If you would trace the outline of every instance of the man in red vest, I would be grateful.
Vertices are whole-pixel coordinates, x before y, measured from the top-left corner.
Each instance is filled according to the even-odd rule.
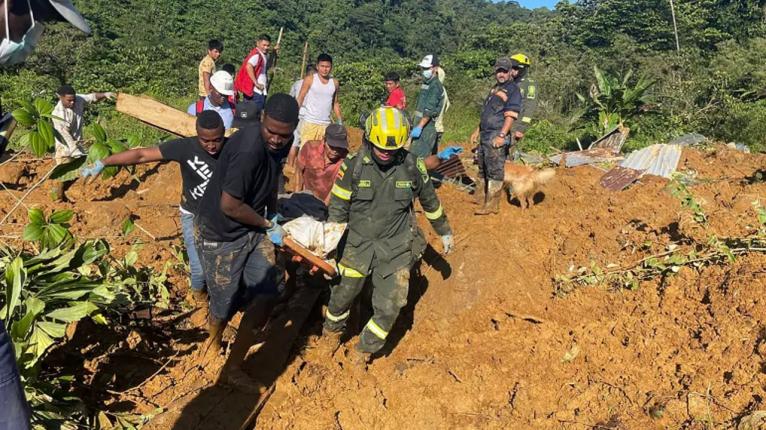
[[[259,112],[263,109],[267,93],[267,74],[268,60],[267,56],[271,45],[271,40],[268,35],[264,34],[259,36],[255,46],[245,58],[237,74],[235,81],[235,90],[242,95],[245,102],[250,102],[255,103]],[[279,45],[274,48],[278,51]]]

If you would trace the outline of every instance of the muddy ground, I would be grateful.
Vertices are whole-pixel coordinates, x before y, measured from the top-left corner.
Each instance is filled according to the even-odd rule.
[[[675,275],[643,282],[636,291],[602,286],[573,288],[567,295],[556,295],[555,278],[584,266],[626,265],[667,249],[668,244],[752,234],[758,223],[751,202],[759,198],[766,206],[766,184],[752,179],[766,167],[766,156],[745,154],[720,146],[685,150],[678,170],[696,175],[691,189],[710,220],[705,228],[696,224],[667,189],[667,180],[649,176],[622,192],[609,192],[597,184],[604,171],[594,166],[560,169],[529,211],[503,201],[500,216],[474,217],[471,196],[448,184],[438,190],[455,233],[456,252],[442,259],[438,238],[424,225],[433,247],[413,276],[409,302],[392,333],[384,353],[365,369],[353,366],[346,355],[359,330],[349,330],[347,343],[330,358],[317,353],[321,329],[320,306],[327,294],[319,281],[300,286],[295,298],[276,313],[264,341],[252,349],[245,368],[252,377],[273,388],[257,418],[258,429],[460,428],[623,429],[734,428],[749,413],[766,408],[766,268],[766,254],[752,254],[728,263],[699,269],[683,268]],[[78,376],[79,390],[89,393],[86,400],[114,411],[156,415],[146,427],[157,429],[239,429],[260,398],[215,382],[225,357],[198,367],[195,354],[203,337],[204,312],[183,302],[188,284],[180,264],[171,264],[173,308],[125,319],[124,328],[110,330],[84,323],[65,351]],[[24,205],[74,209],[77,215],[72,229],[79,238],[106,237],[118,257],[138,241],[142,243],[139,263],[157,268],[175,260],[181,241],[176,205],[181,182],[175,165],[139,167],[135,176],[123,171],[115,179],[86,186],[78,182],[68,192],[71,203],[51,203],[45,182],[24,200]],[[50,161],[13,162],[0,166],[0,179],[10,190],[0,192],[1,216],[52,166]],[[0,229],[4,242],[16,244],[27,218],[23,204]],[[120,222],[131,215],[139,227],[127,237],[120,235]]]

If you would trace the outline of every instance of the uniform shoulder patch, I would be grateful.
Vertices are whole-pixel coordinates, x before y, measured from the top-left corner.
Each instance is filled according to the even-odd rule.
[[[417,158],[416,164],[419,171],[423,174],[427,173],[427,171],[424,160],[421,158]]]
[[[423,159],[418,157],[416,163],[417,168],[421,174],[421,176],[423,180],[423,182],[428,182],[429,178],[429,177],[425,163]]]

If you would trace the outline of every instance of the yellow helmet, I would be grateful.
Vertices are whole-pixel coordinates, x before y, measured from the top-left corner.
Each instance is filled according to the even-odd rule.
[[[410,124],[405,114],[398,109],[391,107],[382,107],[373,111],[368,117],[365,122],[365,138],[378,148],[385,150],[393,150],[401,148],[405,145],[409,136],[409,132]]]
[[[522,53],[518,53],[511,56],[511,60],[516,60],[519,64],[520,65],[524,67],[528,67],[532,64],[528,56]]]

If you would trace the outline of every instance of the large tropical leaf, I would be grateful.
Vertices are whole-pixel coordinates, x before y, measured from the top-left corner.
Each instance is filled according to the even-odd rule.
[[[51,114],[54,108],[53,104],[48,101],[48,100],[40,98],[35,99],[33,104],[39,116],[46,116]]]
[[[61,210],[55,211],[50,215],[49,220],[50,223],[61,224],[68,223],[72,218],[75,213],[71,210],[67,209],[65,210]]]
[[[11,324],[9,330],[11,335],[14,340],[23,339],[27,339],[31,333],[30,331],[37,316],[45,310],[45,303],[33,296],[28,296],[24,302],[26,313],[21,319]]]
[[[6,294],[5,301],[6,305],[5,320],[11,320],[15,309],[19,303],[22,289],[26,281],[27,273],[23,266],[23,261],[21,257],[17,257],[5,268],[5,286]]]
[[[80,301],[78,302],[72,302],[69,307],[56,309],[46,314],[46,317],[66,322],[71,322],[78,321],[98,309],[97,306],[92,303],[85,301]]]

